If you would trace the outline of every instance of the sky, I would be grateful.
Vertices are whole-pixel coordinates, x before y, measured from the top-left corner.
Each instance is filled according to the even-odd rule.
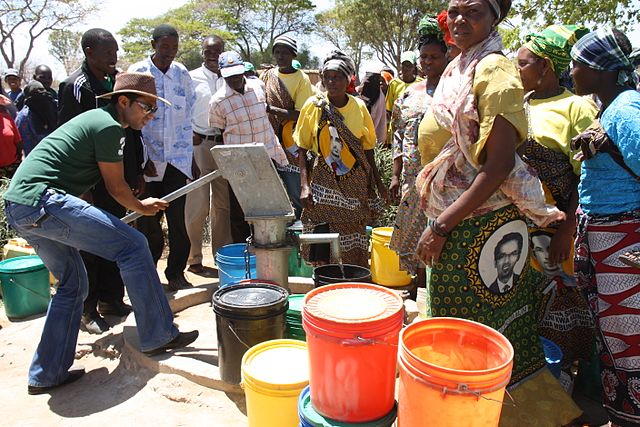
[[[74,26],[71,30],[82,31],[96,27],[107,29],[118,38],[117,33],[131,18],[152,18],[160,15],[171,9],[179,7],[185,4],[188,0],[101,0],[100,5],[100,11],[84,23]],[[43,36],[37,40],[35,49],[30,59],[32,63],[46,63],[53,69],[54,79],[61,80],[66,77],[66,73],[60,63],[48,53],[47,36]],[[312,43],[307,42],[311,47],[311,52],[322,59],[333,47],[328,43],[323,43],[313,39]],[[640,47],[640,25],[635,30],[627,34],[634,47]],[[320,11],[329,7],[333,4],[333,0],[312,0],[316,7],[316,11]],[[364,69],[378,61],[362,64]],[[4,64],[0,64],[0,68],[5,69]]]

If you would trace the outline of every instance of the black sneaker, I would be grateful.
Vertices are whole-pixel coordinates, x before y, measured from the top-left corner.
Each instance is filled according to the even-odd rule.
[[[89,333],[99,335],[109,330],[110,326],[102,316],[96,312],[92,313],[86,313],[82,315],[80,326],[80,329]]]
[[[144,355],[152,356],[164,353],[169,350],[175,349],[187,346],[193,342],[198,338],[199,334],[200,333],[196,330],[188,332],[180,332],[173,340],[162,346],[152,350],[143,351]]]
[[[112,315],[120,317],[124,317],[131,313],[132,309],[131,306],[119,301],[117,302],[108,303],[106,302],[99,302],[97,307],[98,311],[101,315]]]
[[[47,393],[52,390],[56,388],[73,382],[77,380],[82,377],[85,373],[85,369],[82,367],[71,368],[68,372],[69,374],[65,380],[60,383],[56,385],[50,386],[36,386],[28,385],[28,395],[37,395]]]

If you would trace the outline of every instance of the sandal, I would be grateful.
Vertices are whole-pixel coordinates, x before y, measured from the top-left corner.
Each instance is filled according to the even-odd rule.
[[[640,269],[640,248],[636,248],[626,252],[619,256],[619,260],[623,263],[633,268]]]

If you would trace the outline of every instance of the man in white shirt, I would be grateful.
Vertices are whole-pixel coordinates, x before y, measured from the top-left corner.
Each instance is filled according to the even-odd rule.
[[[129,72],[148,72],[154,76],[157,94],[170,101],[171,105],[160,105],[154,118],[142,131],[144,143],[155,170],[145,171],[146,188],[149,196],[162,197],[186,185],[188,179],[195,179],[199,173],[193,162],[193,131],[191,122],[193,106],[195,99],[192,80],[185,66],[174,61],[178,51],[179,37],[176,28],[166,24],[161,24],[154,29],[151,44],[154,51],[152,55],[129,67]],[[169,252],[165,274],[168,281],[168,290],[174,291],[192,286],[184,276],[190,249],[190,244],[185,224],[185,196],[172,201],[164,213],[167,219],[169,244]],[[162,213],[152,217],[144,217],[138,220],[138,228],[147,237],[152,255],[156,264],[161,257],[164,246],[164,237],[161,225]]]
[[[194,105],[192,122],[193,128],[193,146],[194,158],[202,176],[215,170],[217,166],[210,152],[212,147],[223,143],[221,129],[209,126],[209,103],[213,94],[224,85],[224,80],[219,73],[219,56],[224,50],[224,40],[217,36],[209,36],[204,39],[201,52],[203,60],[202,66],[189,72],[193,81],[196,100]],[[205,219],[209,216],[212,252],[215,254],[219,248],[232,242],[232,238],[230,229],[229,196],[228,184],[226,180],[219,178],[211,182],[209,186],[204,186],[192,191],[187,195],[185,208],[185,222],[191,245],[188,262],[190,272],[198,274],[204,273],[202,249],[202,232]]]

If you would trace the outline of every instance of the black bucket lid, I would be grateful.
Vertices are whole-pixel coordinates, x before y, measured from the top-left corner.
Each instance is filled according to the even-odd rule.
[[[216,291],[213,295],[212,299],[214,312],[227,317],[240,318],[258,318],[277,314],[281,311],[284,312],[288,307],[288,291],[281,287],[264,283],[252,283],[250,284],[239,284],[227,286]]]

